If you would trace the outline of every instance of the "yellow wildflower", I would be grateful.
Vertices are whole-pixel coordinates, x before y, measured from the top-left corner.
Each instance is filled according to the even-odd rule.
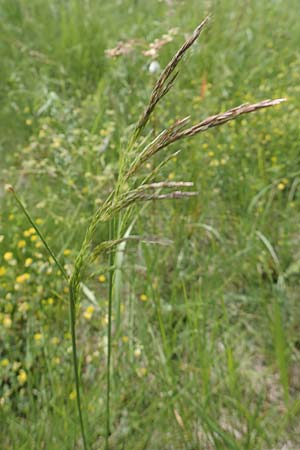
[[[73,390],[69,395],[70,400],[75,400],[77,396],[76,391]]]
[[[67,256],[71,253],[71,250],[69,249],[65,249],[63,253],[66,257]]]
[[[25,122],[27,126],[33,125],[32,124],[32,119],[27,119]]]
[[[281,182],[279,184],[278,182],[277,188],[281,191],[283,191],[284,190],[286,186],[285,183]]]
[[[42,243],[40,242],[36,242],[35,246],[36,248],[40,248],[42,245]]]
[[[14,218],[15,217],[14,214],[10,214],[8,217],[8,218],[11,222]]]
[[[122,337],[122,339],[123,343],[127,343],[129,341],[129,337],[125,335]]]
[[[36,224],[38,224],[39,225],[44,223],[43,219],[39,218],[36,219]]]
[[[173,180],[175,177],[175,172],[174,174],[173,172],[169,174],[168,177],[169,180]]]
[[[51,338],[50,342],[54,345],[55,345],[59,344],[60,340],[58,337],[55,337]]]
[[[50,299],[49,297],[47,301],[49,305],[53,305],[54,301],[54,300],[51,296]]]
[[[32,242],[36,241],[37,240],[37,236],[36,235],[32,235],[30,239]]]
[[[0,268],[0,277],[5,275],[6,273],[6,268],[2,266]]]
[[[34,336],[34,340],[38,342],[40,342],[43,336],[41,333],[35,333]]]
[[[24,266],[25,264],[25,267],[28,267],[32,264],[33,260],[32,258],[26,258],[25,262]]]
[[[98,278],[98,279],[100,283],[104,283],[106,280],[106,279],[105,275],[101,274]]]
[[[143,302],[145,302],[149,299],[148,298],[146,294],[141,294],[140,296],[140,300]]]
[[[26,245],[26,241],[24,240],[20,240],[17,245],[19,249],[20,248],[24,248]]]
[[[26,370],[21,369],[17,378],[20,384],[23,385],[26,383],[27,379],[27,375],[25,371]]]
[[[10,316],[9,315],[5,315],[3,319],[3,326],[6,328],[11,328],[12,324],[12,321]]]
[[[30,279],[30,275],[29,273],[25,273],[21,275],[20,274],[17,278],[16,276],[16,282],[19,283],[23,283]]]
[[[3,367],[7,367],[9,364],[9,360],[6,358],[5,358],[1,360],[1,366]]]
[[[58,357],[54,357],[52,360],[54,364],[58,365],[59,363],[60,365],[61,359]]]
[[[87,307],[83,315],[85,318],[85,319],[89,320],[91,319],[95,309],[94,306],[91,305]]]
[[[10,261],[13,257],[13,253],[11,252],[6,252],[4,255],[4,260],[6,261]]]

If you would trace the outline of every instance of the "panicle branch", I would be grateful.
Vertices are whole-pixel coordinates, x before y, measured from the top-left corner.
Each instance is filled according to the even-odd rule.
[[[271,100],[266,100],[253,104],[243,104],[237,107],[231,109],[226,112],[211,116],[195,125],[172,136],[168,143],[174,142],[184,137],[189,137],[199,133],[205,131],[210,128],[218,126],[226,123],[237,118],[238,116],[256,111],[262,109],[275,106],[287,100],[284,97],[279,99]]]
[[[189,121],[189,117],[177,121],[168,128],[166,129],[145,148],[137,157],[131,166],[127,174],[126,179],[130,177],[148,160],[159,151],[173,143],[179,140],[187,137],[191,137],[199,133],[206,131],[211,128],[222,125],[230,121],[235,119],[241,115],[246,114],[277,105],[287,100],[284,97],[279,99],[271,100],[266,100],[252,104],[243,104],[227,111],[226,112],[211,116],[200,122],[188,128],[184,128]]]

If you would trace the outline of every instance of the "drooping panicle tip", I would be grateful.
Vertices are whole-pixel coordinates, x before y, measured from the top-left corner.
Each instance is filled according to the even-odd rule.
[[[197,32],[201,31],[201,30],[207,23],[209,21],[211,17],[209,14],[208,16],[206,16],[204,20],[197,26],[196,31],[199,31]]]
[[[288,100],[287,99],[286,97],[282,97],[284,98],[280,98],[273,101],[275,105],[279,104]]]
[[[287,98],[283,97],[283,98],[274,99],[273,101],[273,99],[269,99],[262,102],[261,101],[262,105],[264,102],[266,106],[274,106],[278,105],[283,102],[287,101]]]

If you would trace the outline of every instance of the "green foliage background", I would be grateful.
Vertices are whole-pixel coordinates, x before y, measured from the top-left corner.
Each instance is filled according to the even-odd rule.
[[[156,77],[148,71],[150,61],[141,51],[171,28],[178,27],[179,33],[159,53],[158,61],[163,68],[182,42],[208,12],[213,15],[210,24],[184,61],[175,87],[158,108],[151,125],[158,132],[175,119],[190,115],[194,121],[246,102],[287,96],[288,102],[278,108],[255,114],[182,143],[180,155],[165,167],[160,179],[193,180],[200,195],[191,201],[167,202],[144,208],[134,224],[133,234],[164,236],[174,242],[170,247],[160,247],[128,243],[116,285],[122,302],[120,325],[115,325],[113,368],[113,422],[112,449],[254,449],[300,449],[299,408],[300,349],[299,336],[299,173],[300,29],[297,19],[299,0],[124,1],[68,0],[0,0],[0,123],[1,183],[13,183],[68,270],[77,251],[89,217],[113,186],[118,169],[118,160],[131,129],[145,105]],[[5,449],[81,449],[74,398],[66,286],[11,198],[1,193],[0,329],[1,353],[1,445]],[[78,313],[85,416],[91,448],[102,449],[104,429],[106,315],[107,303],[107,260],[98,260]],[[132,38],[139,42],[132,52],[118,58],[106,58],[104,51]],[[99,239],[107,238],[105,229],[99,231]]]

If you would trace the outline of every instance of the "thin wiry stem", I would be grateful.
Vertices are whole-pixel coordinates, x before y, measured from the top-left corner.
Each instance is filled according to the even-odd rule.
[[[80,386],[80,382],[78,364],[77,350],[76,337],[76,290],[77,288],[74,284],[72,279],[69,285],[69,302],[70,324],[71,331],[72,349],[73,363],[75,383],[76,395],[77,407],[80,425],[81,433],[83,444],[84,450],[88,450],[86,439],[85,430],[82,412],[81,401]]]
[[[110,424],[110,403],[111,381],[111,356],[112,334],[112,313],[113,291],[113,285],[114,269],[113,271],[114,263],[114,255],[112,250],[109,257],[109,282],[108,315],[107,338],[107,358],[106,377],[107,381],[106,396],[106,432],[105,449],[109,450]],[[113,219],[109,224],[109,241],[114,239],[114,223]]]
[[[12,186],[8,186],[7,190],[12,193],[16,201],[20,208],[27,218],[30,223],[37,233],[43,243],[45,247],[57,266],[64,277],[68,282],[69,278],[64,268],[50,247],[45,238],[43,234],[31,216],[29,212],[23,203],[18,196],[16,192]]]

